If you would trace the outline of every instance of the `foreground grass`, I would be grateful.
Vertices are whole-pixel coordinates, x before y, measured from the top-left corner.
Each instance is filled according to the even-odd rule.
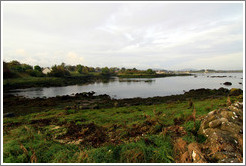
[[[72,110],[63,110],[55,109],[13,118],[4,118],[3,159],[3,163],[26,163],[30,162],[49,163],[74,163],[78,162],[111,163],[127,162],[148,163],[154,162],[159,163],[164,163],[175,162],[173,158],[173,152],[172,141],[176,134],[171,131],[165,131],[168,127],[177,125],[176,122],[180,122],[179,124],[188,133],[181,137],[188,142],[201,142],[205,139],[196,133],[199,127],[200,119],[212,110],[226,106],[227,97],[213,99],[199,100],[193,100],[196,110],[196,121],[188,120],[191,115],[193,110],[188,107],[188,102],[174,102],[167,104],[144,106],[119,107],[104,109]],[[236,97],[231,97],[231,100],[243,100]]]

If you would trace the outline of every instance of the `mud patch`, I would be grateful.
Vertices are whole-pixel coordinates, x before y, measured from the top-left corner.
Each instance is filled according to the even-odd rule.
[[[63,135],[57,138],[59,140],[66,140],[66,144],[67,143],[79,144],[88,146],[98,147],[105,143],[109,140],[109,138],[107,134],[107,130],[103,127],[97,125],[93,123],[85,124],[81,125],[77,125],[74,123],[72,123],[67,126],[67,132]]]

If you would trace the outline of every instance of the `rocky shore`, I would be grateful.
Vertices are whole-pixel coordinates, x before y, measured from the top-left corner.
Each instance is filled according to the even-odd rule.
[[[175,142],[176,152],[181,156],[177,160],[177,162],[184,163],[212,163],[210,162],[217,163],[243,163],[243,103],[237,102],[227,107],[211,111],[208,115],[201,120],[201,124],[199,129],[198,134],[202,135],[207,138],[205,142],[200,144],[198,143],[191,143],[189,144],[180,138],[176,139]]]
[[[212,89],[206,89],[202,88],[202,89],[191,90],[180,95],[162,96],[153,97],[145,98],[138,98],[118,99],[114,99],[107,95],[95,95],[95,92],[78,93],[72,96],[67,95],[65,96],[60,96],[48,98],[36,98],[32,99],[19,96],[15,96],[7,94],[3,96],[3,109],[4,113],[14,112],[16,115],[21,114],[27,114],[30,112],[34,112],[40,108],[43,110],[52,108],[57,107],[67,109],[75,109],[79,110],[84,109],[96,109],[116,107],[132,106],[143,105],[151,105],[155,104],[168,103],[193,99],[200,99],[202,100],[208,98],[214,98],[231,94],[230,90],[224,88],[216,89],[210,90]],[[242,94],[242,89],[237,89],[232,92],[237,95]]]

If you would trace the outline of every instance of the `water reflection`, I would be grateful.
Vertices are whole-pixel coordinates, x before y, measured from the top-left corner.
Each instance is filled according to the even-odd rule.
[[[122,98],[143,97],[164,96],[178,94],[182,94],[186,91],[189,91],[191,89],[206,88],[213,89],[217,89],[221,87],[228,88],[239,88],[243,89],[243,85],[238,83],[241,82],[242,84],[242,79],[243,73],[216,73],[206,74],[200,73],[202,74],[196,74],[196,77],[192,76],[185,76],[169,77],[148,79],[138,78],[109,78],[102,81],[98,80],[92,83],[84,85],[74,85],[62,87],[37,88],[19,89],[11,92],[12,94],[29,97],[31,98],[36,97],[51,97],[64,95],[68,95],[85,92],[93,91],[97,94],[107,94],[115,98]],[[230,82],[233,84],[230,86],[226,86],[222,84],[225,82]]]

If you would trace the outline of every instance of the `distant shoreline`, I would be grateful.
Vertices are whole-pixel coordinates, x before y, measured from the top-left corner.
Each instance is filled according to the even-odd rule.
[[[4,79],[3,82],[3,87],[4,91],[14,90],[15,89],[22,89],[36,87],[55,87],[72,85],[79,84],[84,84],[91,83],[99,81],[104,82],[106,82],[115,77],[122,78],[157,78],[164,77],[185,76],[190,76],[194,74],[156,74],[154,75],[127,75],[107,76],[97,76],[93,75],[81,76],[59,77],[34,77],[18,78]]]

